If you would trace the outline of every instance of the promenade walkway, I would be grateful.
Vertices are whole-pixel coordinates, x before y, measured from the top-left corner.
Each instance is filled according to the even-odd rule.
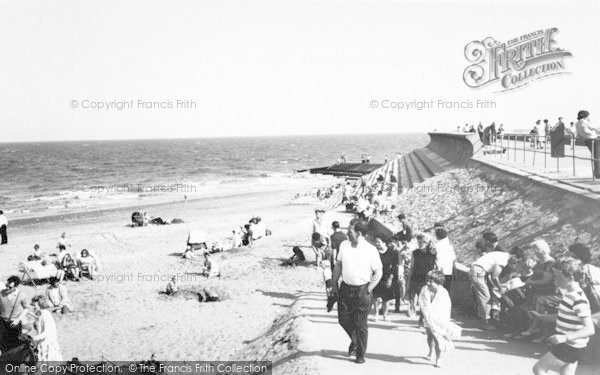
[[[551,158],[549,142],[542,150],[531,146],[530,142],[525,142],[518,140],[511,139],[507,140],[498,140],[495,145],[486,146],[483,152],[479,152],[474,155],[473,159],[496,165],[512,168],[521,172],[521,174],[546,179],[550,181],[584,190],[596,194],[600,199],[600,180],[594,181],[592,177],[592,166],[590,160],[583,160],[590,158],[590,152],[586,146],[577,146],[573,148],[569,145],[565,145],[565,158]],[[506,152],[500,153],[503,148]]]
[[[345,374],[351,375],[366,374],[445,374],[449,375],[480,374],[503,375],[532,374],[531,368],[537,360],[549,350],[546,346],[525,341],[508,340],[503,338],[499,331],[485,331],[475,328],[477,323],[473,318],[453,313],[453,317],[463,329],[463,336],[455,342],[455,349],[448,354],[441,369],[434,367],[426,358],[428,349],[423,331],[417,327],[418,318],[407,318],[405,313],[390,313],[387,321],[369,322],[369,338],[365,364],[356,364],[353,357],[347,357],[349,338],[338,323],[336,309],[327,314],[325,307],[326,302],[324,293],[307,293],[300,297],[300,303],[305,312],[305,316],[312,322],[312,339],[310,352],[305,354],[315,359],[315,364],[322,374],[330,375]],[[600,369],[580,364],[577,375],[600,375]]]

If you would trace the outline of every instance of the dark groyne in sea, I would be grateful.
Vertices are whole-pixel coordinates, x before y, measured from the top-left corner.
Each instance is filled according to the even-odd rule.
[[[431,226],[434,221],[442,221],[448,229],[459,260],[451,293],[456,304],[464,310],[472,310],[473,299],[468,278],[469,265],[478,257],[474,242],[485,229],[490,229],[498,235],[502,248],[509,249],[514,246],[527,247],[535,238],[540,237],[547,241],[554,254],[562,253],[569,245],[577,241],[585,243],[592,249],[594,263],[600,266],[600,195],[562,183],[556,179],[551,180],[519,170],[518,163],[511,167],[494,162],[493,157],[484,155],[484,146],[476,133],[430,133],[430,144],[403,156],[401,184],[409,190],[400,196],[400,207],[411,215],[417,227],[426,228]],[[590,341],[584,362],[600,361],[600,332]],[[436,209],[436,205],[441,206],[455,205],[445,211]],[[471,184],[485,187],[485,191],[474,190]],[[438,186],[446,186],[442,191]]]

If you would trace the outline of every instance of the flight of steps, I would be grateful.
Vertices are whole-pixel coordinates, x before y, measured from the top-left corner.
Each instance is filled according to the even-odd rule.
[[[414,150],[407,154],[402,155],[399,166],[400,172],[400,184],[403,189],[408,189],[440,173],[456,168],[456,165],[427,148],[423,148]]]

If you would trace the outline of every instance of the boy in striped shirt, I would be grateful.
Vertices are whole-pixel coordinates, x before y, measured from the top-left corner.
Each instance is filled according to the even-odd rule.
[[[533,368],[534,374],[539,375],[547,374],[551,371],[555,371],[563,375],[574,375],[582,352],[588,344],[589,339],[594,333],[594,326],[591,316],[590,304],[578,282],[582,274],[580,261],[571,257],[563,257],[556,262],[553,268],[554,276],[554,281],[557,287],[565,291],[559,306],[556,318],[556,329],[557,333],[548,339],[549,343],[553,345],[552,349],[537,362]]]

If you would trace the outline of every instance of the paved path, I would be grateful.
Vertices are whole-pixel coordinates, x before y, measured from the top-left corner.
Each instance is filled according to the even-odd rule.
[[[594,181],[592,177],[592,168],[590,158],[590,152],[586,146],[575,146],[573,150],[570,145],[565,146],[565,158],[551,158],[549,144],[543,149],[538,149],[531,147],[529,142],[511,140],[507,143],[504,139],[501,146],[500,141],[496,142],[496,147],[492,146],[487,147],[488,150],[495,150],[507,149],[505,153],[491,153],[483,155],[479,154],[473,159],[515,168],[523,172],[553,180],[600,194],[600,180]]]
[[[307,354],[316,359],[315,364],[324,375],[348,374],[450,374],[462,375],[469,374],[532,374],[531,369],[536,360],[548,350],[545,346],[537,345],[523,341],[506,341],[498,332],[484,332],[474,327],[475,323],[472,318],[461,317],[459,324],[463,327],[463,337],[455,342],[456,349],[449,353],[441,369],[433,366],[425,359],[428,349],[425,336],[421,330],[417,328],[417,320],[409,318],[404,314],[390,313],[387,322],[369,322],[369,338],[365,364],[357,364],[347,354],[349,339],[338,323],[336,310],[326,313],[324,293],[304,294],[300,299],[306,315],[312,323],[313,329],[312,347],[316,349]],[[587,366],[580,366],[577,375],[600,375],[600,369]]]

